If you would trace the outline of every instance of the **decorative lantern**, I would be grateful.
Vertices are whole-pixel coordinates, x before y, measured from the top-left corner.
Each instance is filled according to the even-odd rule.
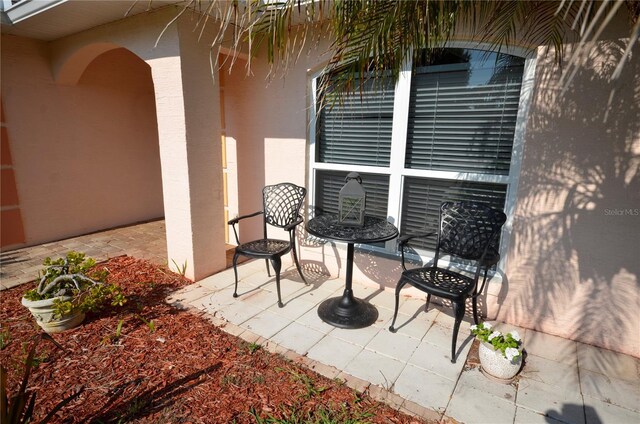
[[[352,172],[345,177],[346,183],[340,191],[339,196],[339,206],[338,221],[341,225],[348,226],[364,226],[364,217],[366,194],[364,189],[361,184],[362,180],[358,173]]]

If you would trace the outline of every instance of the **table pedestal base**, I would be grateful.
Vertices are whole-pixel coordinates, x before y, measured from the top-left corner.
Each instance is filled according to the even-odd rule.
[[[367,302],[353,297],[346,293],[341,297],[337,297],[328,299],[322,302],[318,309],[318,316],[325,322],[340,328],[353,329],[363,328],[371,325],[378,319],[378,311],[374,306]]]

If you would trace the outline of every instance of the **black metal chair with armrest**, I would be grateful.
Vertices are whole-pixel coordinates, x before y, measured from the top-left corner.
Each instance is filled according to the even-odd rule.
[[[240,255],[258,259],[266,259],[267,273],[270,278],[269,262],[270,260],[276,275],[276,284],[279,308],[284,306],[281,299],[280,280],[281,257],[291,251],[293,256],[296,267],[304,283],[308,284],[303,274],[297,256],[295,241],[295,228],[304,221],[299,213],[306,194],[306,189],[291,183],[283,183],[265,186],[263,190],[263,210],[251,214],[238,217],[229,221],[228,224],[232,226],[237,243],[233,259],[233,264],[235,279],[234,297],[238,297],[237,291],[238,283],[237,261]],[[263,214],[263,224],[264,238],[244,243],[240,243],[235,225],[242,219],[258,216]],[[289,233],[289,241],[267,238],[267,224],[283,229]]]
[[[465,303],[468,298],[472,298],[474,322],[478,324],[477,305],[477,296],[482,293],[486,282],[488,270],[499,261],[500,257],[497,248],[498,237],[506,218],[503,212],[483,204],[472,202],[443,202],[440,208],[440,226],[438,232],[399,237],[399,245],[401,252],[403,272],[395,290],[395,309],[392,323],[389,330],[395,333],[394,327],[398,312],[400,291],[408,283],[427,294],[427,310],[432,295],[450,300],[453,306],[455,319],[453,333],[451,362],[455,364],[455,350],[458,331],[465,312]],[[424,267],[406,270],[404,248],[411,239],[437,236],[434,260],[432,264]],[[438,261],[441,253],[475,262],[475,273],[473,277],[448,269],[438,267]],[[478,280],[483,268],[484,274],[482,285],[478,291]]]

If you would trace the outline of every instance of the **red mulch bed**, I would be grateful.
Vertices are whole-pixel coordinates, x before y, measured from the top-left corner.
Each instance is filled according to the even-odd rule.
[[[171,292],[190,284],[189,280],[147,261],[118,256],[100,265],[110,270],[109,281],[120,283],[129,299],[124,307],[108,309],[98,314],[89,314],[81,327],[52,336],[66,351],[61,351],[47,341],[39,343],[36,358],[39,364],[34,370],[28,387],[37,393],[35,416],[40,420],[61,400],[79,387],[84,387],[82,394],[57,413],[52,422],[75,423],[93,422],[188,423],[237,423],[272,422],[316,422],[323,413],[332,413],[334,422],[416,423],[423,422],[399,412],[351,389],[337,381],[329,380],[282,357],[262,350],[226,333],[199,315],[167,305],[164,300]],[[40,331],[29,313],[20,303],[21,294],[29,287],[22,286],[1,293],[0,322],[10,341],[0,352],[0,361],[8,371],[10,393],[16,390],[21,378],[29,342]],[[115,337],[119,320],[123,320],[120,338]],[[153,322],[154,331],[147,323]]]

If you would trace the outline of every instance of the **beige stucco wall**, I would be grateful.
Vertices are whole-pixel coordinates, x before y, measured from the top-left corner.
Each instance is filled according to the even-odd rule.
[[[600,42],[590,48],[589,59],[578,69],[574,79],[565,92],[549,59],[541,58],[537,63],[535,93],[529,116],[517,202],[504,293],[491,308],[499,319],[548,332],[640,356],[640,280],[639,244],[640,226],[640,86],[640,48],[636,48],[619,81],[609,82],[609,78],[619,60],[623,42],[614,40]],[[573,46],[567,46],[570,54]]]
[[[289,182],[306,187],[307,111],[307,69],[316,65],[321,58],[319,49],[312,56],[303,56],[298,64],[283,78],[277,77],[270,82],[267,78],[270,68],[261,55],[251,61],[252,76],[247,76],[245,69],[246,61],[239,62],[225,78],[225,116],[227,137],[233,139],[236,145],[237,163],[238,209],[240,215],[251,213],[262,209],[262,189],[265,185],[283,182]],[[260,217],[244,221],[240,229],[241,238],[245,240],[257,237],[263,232]]]
[[[156,218],[163,216],[158,140],[153,86],[149,66],[125,49],[112,50],[98,57],[85,69],[77,85],[62,86],[54,82],[49,60],[51,51],[48,44],[40,41],[2,35],[2,88],[7,124],[11,130],[11,146],[27,244],[35,244],[120,225]]]
[[[640,230],[640,177],[638,173],[640,85],[639,51],[635,54],[618,83],[607,81],[620,53],[621,42],[602,41],[591,49],[592,58],[580,67],[569,89],[562,95],[552,51],[547,57],[542,47],[538,50],[533,99],[527,120],[521,171],[507,269],[501,269],[502,280],[495,278],[480,303],[484,314],[491,318],[640,356],[638,241]],[[243,69],[233,74],[226,89],[227,132],[237,140],[240,214],[260,210],[260,190],[264,184],[288,180],[304,185],[308,170],[302,164],[307,162],[308,137],[306,103],[310,70],[323,61],[320,48],[309,57],[304,57],[286,76],[267,85],[265,78],[269,69],[259,58],[253,61],[253,77],[246,77]],[[299,237],[303,267],[307,272],[328,274],[318,280],[344,278],[345,251],[341,245],[314,244]],[[400,273],[399,260],[356,253],[354,278],[382,289],[393,289]],[[244,240],[260,235],[260,219],[240,226]],[[614,39],[625,34],[620,31],[606,37]]]

